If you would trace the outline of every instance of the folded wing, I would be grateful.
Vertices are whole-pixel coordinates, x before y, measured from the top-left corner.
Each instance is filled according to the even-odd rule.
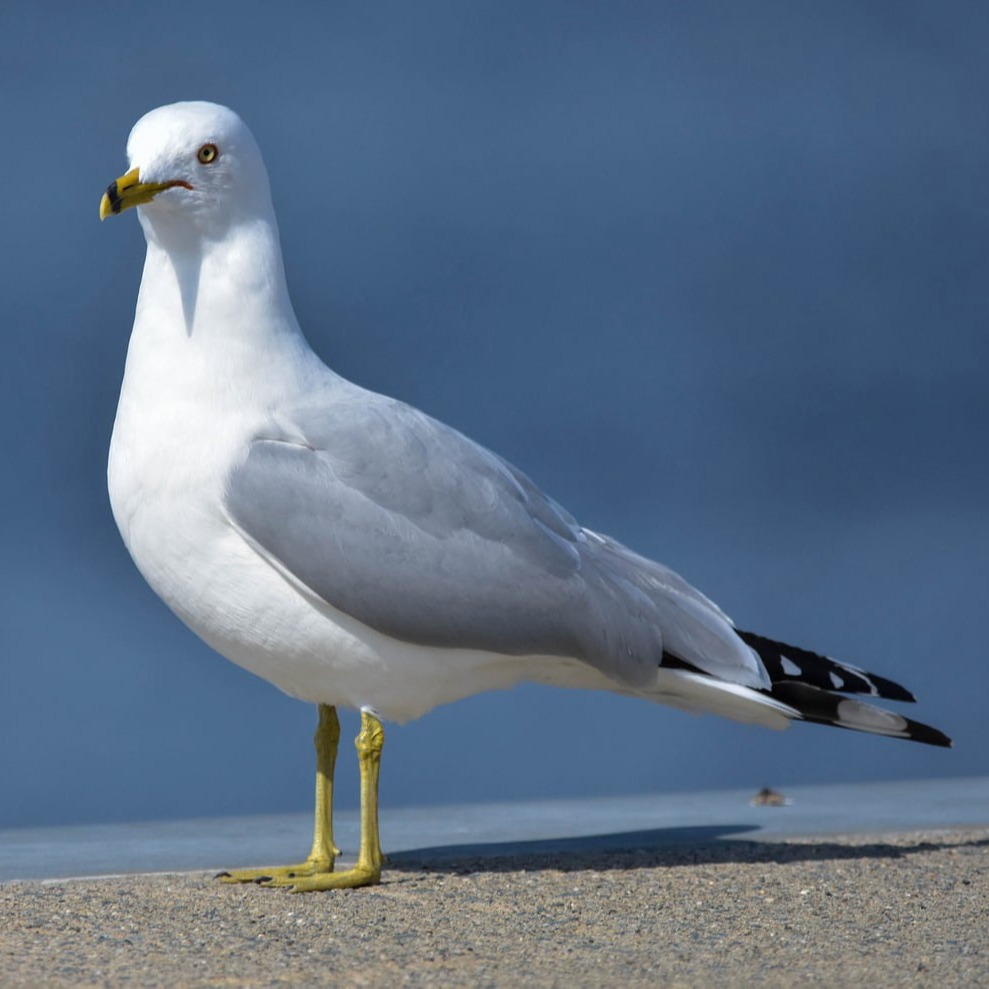
[[[568,656],[587,662],[623,686],[638,687],[652,683],[666,647],[705,673],[754,687],[768,686],[769,679],[758,657],[736,636],[722,612],[673,572],[577,525],[573,518],[516,469],[456,431],[399,402],[342,383],[326,393],[320,405],[283,412],[254,438],[242,463],[229,475],[225,503],[230,520],[261,553],[326,603],[380,632],[415,644],[483,650],[498,654]]]

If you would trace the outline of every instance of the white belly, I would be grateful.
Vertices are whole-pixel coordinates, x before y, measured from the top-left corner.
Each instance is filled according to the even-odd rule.
[[[143,415],[139,439],[122,407],[111,444],[108,480],[112,509],[125,544],[144,578],[179,618],[220,654],[299,699],[356,708],[369,707],[388,720],[405,721],[419,716],[435,706],[490,689],[507,688],[523,678],[579,686],[604,686],[585,664],[554,657],[511,657],[464,649],[435,649],[398,641],[381,634],[308,594],[252,547],[226,517],[222,508],[222,471],[202,471],[203,462],[230,462],[235,453],[220,437],[189,433],[179,438],[174,424],[156,434]]]

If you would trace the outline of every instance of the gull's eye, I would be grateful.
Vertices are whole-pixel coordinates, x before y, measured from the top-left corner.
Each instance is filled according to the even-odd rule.
[[[216,144],[208,143],[201,146],[197,153],[198,161],[203,164],[209,164],[215,161],[219,155],[219,151]]]

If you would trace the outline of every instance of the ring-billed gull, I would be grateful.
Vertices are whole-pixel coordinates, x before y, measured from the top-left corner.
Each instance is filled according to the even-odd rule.
[[[129,171],[109,186],[100,204],[100,218],[137,206],[148,248],[109,456],[108,483],[114,518],[139,571],[176,614],[218,652],[298,698],[318,704],[316,821],[312,852],[298,865],[223,874],[225,879],[310,890],[371,884],[381,877],[376,790],[385,719],[408,721],[442,703],[523,681],[611,691],[774,728],[804,720],[940,745],[951,744],[942,732],[853,698],[855,694],[910,702],[912,695],[894,682],[808,651],[737,629],[719,608],[674,572],[581,525],[513,466],[450,428],[400,402],[362,389],[330,371],[308,346],[289,301],[266,169],[254,138],[235,112],[215,104],[190,101],[153,110],[136,123],[128,142]],[[339,705],[360,709],[361,845],[356,867],[336,873],[331,814]]]

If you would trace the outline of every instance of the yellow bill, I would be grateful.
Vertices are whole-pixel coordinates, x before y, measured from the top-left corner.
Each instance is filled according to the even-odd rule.
[[[140,181],[139,168],[134,168],[110,184],[100,202],[100,221],[112,214],[117,214],[129,208],[149,203],[159,193],[169,188],[182,187],[192,190],[192,186],[184,180],[174,180],[158,183],[144,183]]]

